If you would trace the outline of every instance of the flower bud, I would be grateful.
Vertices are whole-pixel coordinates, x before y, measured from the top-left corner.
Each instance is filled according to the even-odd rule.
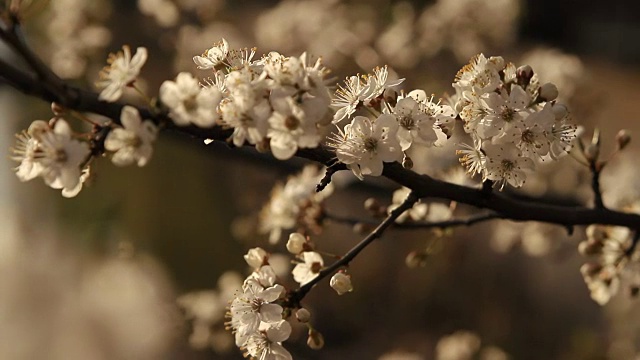
[[[312,329],[310,329],[308,335],[307,344],[311,349],[318,350],[322,348],[323,348],[325,341],[324,343],[324,338],[322,334],[316,330]]]
[[[266,251],[259,247],[255,247],[257,248],[250,249],[244,257],[245,261],[247,262],[249,266],[255,269],[259,269],[263,265],[268,264],[268,255]]]
[[[516,78],[517,84],[522,85],[520,86],[525,87],[529,85],[530,81],[533,76],[534,73],[532,68],[528,65],[525,65],[518,67],[516,71]]]
[[[426,266],[429,255],[427,252],[423,251],[413,251],[409,253],[405,259],[405,263],[409,268],[413,268],[422,267]]]
[[[304,308],[301,308],[297,310],[295,314],[297,320],[302,323],[308,323],[310,320],[311,315],[309,311],[308,310]]]
[[[306,241],[306,239],[302,234],[295,232],[297,233],[294,233],[290,234],[289,239],[286,245],[287,250],[291,253],[296,255],[301,253],[304,249],[304,245]]]
[[[499,71],[504,69],[505,67],[505,62],[502,56],[491,56],[488,60],[489,63],[493,64],[494,68]]]
[[[544,83],[539,89],[539,99],[543,101],[550,101],[555,100],[558,96],[559,95],[557,87],[553,84],[551,83]]]
[[[380,213],[379,212],[381,207],[380,204],[377,199],[373,198],[369,198],[365,200],[364,205],[365,210],[366,210],[374,214]]]
[[[557,103],[553,105],[552,110],[553,113],[557,121],[561,120],[567,116],[569,112],[567,107],[565,105]]]
[[[330,282],[330,286],[340,295],[353,291],[353,287],[351,281],[351,277],[343,272],[338,272],[332,276]]]
[[[592,162],[596,160],[598,158],[599,154],[599,144],[595,143],[591,143],[586,147],[584,151],[584,155],[588,161]]]
[[[55,102],[52,102],[51,105],[51,110],[54,115],[58,116],[63,115],[66,111],[65,107]]]
[[[631,136],[629,131],[625,129],[623,129],[618,132],[616,136],[616,140],[619,150],[623,149],[629,144],[631,140]]]

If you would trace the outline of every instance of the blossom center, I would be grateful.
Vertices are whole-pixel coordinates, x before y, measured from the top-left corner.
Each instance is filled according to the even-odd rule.
[[[321,271],[322,265],[320,262],[313,262],[310,267],[311,272],[315,274],[319,273]]]
[[[262,299],[258,298],[254,298],[250,303],[251,307],[253,311],[258,312],[263,304],[264,302]]]
[[[62,149],[58,149],[55,153],[55,161],[61,163],[62,163],[66,162],[68,158],[68,154]]]
[[[300,120],[294,116],[287,116],[285,119],[284,124],[287,129],[291,131],[295,130],[299,127],[300,123]]]
[[[521,137],[523,142],[530,144],[534,143],[534,133],[530,130],[528,129],[523,132]]]
[[[506,160],[504,160],[501,161],[501,166],[503,170],[503,171],[508,172],[514,169],[515,168],[515,164],[513,161],[504,159]]]
[[[197,109],[197,101],[196,96],[189,96],[189,97],[183,100],[183,105],[186,111],[188,112],[192,112]]]
[[[364,139],[364,149],[368,152],[374,152],[377,150],[378,144],[378,139],[372,138],[373,137],[368,137]]]
[[[500,117],[506,122],[511,122],[515,117],[515,110],[504,105],[502,107],[501,105]]]
[[[412,117],[408,116],[401,116],[399,120],[399,125],[404,128],[408,130],[411,130],[415,128],[415,121]]]

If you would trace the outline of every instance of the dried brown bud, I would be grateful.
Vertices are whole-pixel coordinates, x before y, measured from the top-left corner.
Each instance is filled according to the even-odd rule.
[[[51,111],[52,111],[54,115],[58,116],[62,115],[66,112],[66,108],[59,104],[55,102],[52,102],[51,105]]]
[[[629,131],[625,129],[623,129],[618,132],[616,136],[616,140],[619,150],[623,149],[630,143],[631,139],[631,135]]]
[[[316,330],[310,328],[307,341],[307,345],[312,349],[317,350],[322,349],[325,343],[324,338],[322,334]]]
[[[517,68],[516,73],[516,80],[517,84],[523,87],[523,88],[529,85],[530,81],[534,74],[533,69],[528,65],[524,65]]]

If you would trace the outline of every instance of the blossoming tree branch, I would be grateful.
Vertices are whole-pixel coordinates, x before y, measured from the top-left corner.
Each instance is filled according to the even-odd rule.
[[[618,291],[625,267],[639,259],[636,250],[640,228],[640,215],[608,208],[602,199],[598,176],[608,162],[600,158],[600,137],[597,131],[589,142],[580,138],[567,107],[557,101],[558,91],[552,83],[540,83],[533,69],[527,65],[517,66],[499,57],[476,56],[454,76],[455,95],[443,101],[419,89],[408,91],[400,89],[403,79],[391,80],[386,67],[378,67],[369,74],[351,76],[333,89],[327,81],[328,68],[310,55],[286,56],[273,51],[258,57],[255,49],[234,49],[223,39],[192,59],[199,69],[209,73],[203,80],[185,72],[163,83],[153,98],[135,86],[149,53],[142,46],[133,51],[127,46],[111,56],[97,83],[100,93],[74,87],[58,77],[34,54],[22,34],[17,9],[3,13],[0,37],[24,66],[0,58],[0,77],[4,83],[25,94],[52,103],[51,120],[36,120],[17,137],[12,156],[18,163],[16,174],[22,182],[38,178],[67,197],[77,196],[99,157],[109,158],[115,166],[144,165],[150,162],[157,133],[168,130],[184,133],[204,142],[221,141],[233,147],[250,146],[284,161],[297,156],[327,167],[323,170],[311,166],[276,187],[261,216],[260,228],[274,245],[288,234],[286,249],[296,264],[291,274],[297,286],[285,286],[286,282],[270,265],[268,253],[261,248],[250,249],[244,259],[255,270],[249,274],[229,305],[226,324],[235,336],[236,345],[249,357],[260,359],[291,359],[291,355],[281,344],[290,337],[292,321],[308,326],[308,345],[313,348],[323,347],[322,334],[311,325],[311,314],[304,306],[305,295],[329,276],[329,285],[340,295],[354,290],[347,266],[389,228],[445,230],[491,220],[539,221],[563,226],[571,233],[576,225],[587,225],[587,239],[578,245],[580,253],[593,258],[580,269],[594,300],[603,305]],[[562,206],[540,200],[517,198],[502,192],[504,188],[525,186],[526,179],[542,162],[578,161],[591,170],[594,207]],[[363,182],[368,177],[384,176],[401,186],[388,207],[372,200],[364,204],[373,219],[350,219],[331,214],[322,205],[332,192],[331,176],[340,171],[350,171]],[[468,180],[442,181],[413,171],[412,149],[437,147],[449,141],[454,128],[462,128],[469,142],[459,144],[457,153]],[[311,237],[330,222],[344,222],[372,230],[357,245],[325,266],[326,248],[321,251]],[[146,103],[143,107],[119,102],[124,91],[137,91]],[[471,217],[455,216],[456,204],[467,204],[479,210]],[[616,138],[619,151],[629,143],[629,135],[623,131]],[[82,122],[91,123],[91,130],[82,134],[74,130]],[[98,122],[85,115],[99,114],[112,120]],[[420,262],[425,253],[417,253],[407,261]],[[480,186],[470,185],[473,178],[482,180]]]

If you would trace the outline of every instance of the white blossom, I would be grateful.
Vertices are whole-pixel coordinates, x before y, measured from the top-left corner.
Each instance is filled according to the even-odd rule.
[[[304,246],[306,242],[305,236],[297,232],[295,233],[290,234],[289,239],[286,245],[287,250],[291,253],[296,255],[300,253],[304,250]]]
[[[291,333],[291,326],[286,320],[282,320],[275,323],[264,323],[260,330],[249,337],[245,346],[247,353],[253,358],[263,360],[291,360],[292,356],[280,343],[288,339]]]
[[[281,295],[284,290],[283,286],[278,284],[265,288],[255,278],[248,278],[243,285],[243,293],[234,298],[230,306],[229,311],[231,315],[231,321],[233,328],[236,333],[236,339],[238,347],[244,345],[243,341],[249,336],[258,331],[261,322],[277,322],[281,320],[283,308],[279,305],[274,303]]]
[[[487,144],[485,148],[486,156],[486,174],[485,178],[491,180],[496,181],[496,185],[502,188],[507,183],[515,187],[521,187],[524,183],[526,179],[526,175],[525,170],[534,170],[534,162],[529,158],[522,156],[516,146],[511,143],[500,145]]]
[[[214,69],[219,66],[224,62],[228,55],[229,51],[229,45],[224,37],[221,41],[215,44],[210,48],[205,51],[201,56],[194,56],[193,59],[194,63],[198,66],[199,69]]]
[[[158,131],[156,125],[149,121],[142,121],[139,113],[136,108],[130,106],[126,106],[122,108],[121,117],[122,128],[118,127],[111,130],[107,136],[104,143],[105,149],[114,153],[112,157],[112,162],[118,166],[125,166],[135,163],[139,166],[145,166],[151,157],[153,152],[152,143],[155,139]]]
[[[200,127],[209,127],[214,126],[218,117],[217,112],[217,107],[222,98],[219,88],[215,86],[202,87],[198,82],[190,73],[182,72],[176,78],[175,82],[167,80],[161,86],[159,92],[160,99],[165,106],[169,107],[169,115],[176,125],[183,126],[191,123]]]
[[[351,276],[343,272],[339,272],[334,274],[330,280],[330,286],[340,295],[353,291],[353,287],[351,281]]]
[[[90,154],[89,144],[73,139],[72,131],[64,119],[57,119],[52,130],[44,121],[35,121],[26,133],[18,134],[18,145],[13,149],[14,155],[13,159],[20,162],[17,170],[17,175],[21,181],[27,181],[39,176],[43,178],[46,184],[55,189],[61,189],[65,197],[75,196],[79,190],[78,186],[81,185],[81,166],[87,159]]]
[[[365,82],[360,76],[351,76],[346,78],[344,86],[338,84],[338,88],[335,93],[336,97],[332,101],[332,106],[337,109],[337,110],[333,118],[333,123],[337,123],[345,118],[349,118],[356,110],[363,100],[368,99],[373,91],[373,84],[369,82]]]
[[[323,258],[319,253],[311,251],[305,251],[301,255],[303,262],[296,265],[292,271],[293,276],[295,281],[303,285],[307,283],[317,277],[322,268],[324,264]]]
[[[249,266],[255,269],[258,269],[268,261],[268,255],[266,251],[259,247],[257,247],[249,250],[244,256],[245,260]]]
[[[135,54],[131,57],[131,52],[129,47],[125,45],[122,51],[115,54],[110,54],[107,61],[109,65],[104,68],[100,74],[101,80],[97,82],[96,86],[103,88],[98,99],[109,102],[116,102],[122,95],[124,88],[132,84],[138,76],[142,67],[147,59],[147,49],[143,47],[138,47]]]
[[[394,116],[389,114],[382,114],[373,122],[365,116],[356,116],[351,123],[346,125],[339,135],[335,135],[330,146],[334,148],[338,159],[349,167],[358,178],[363,179],[363,175],[380,176],[383,170],[383,162],[401,161],[402,153],[396,135],[398,124]]]

